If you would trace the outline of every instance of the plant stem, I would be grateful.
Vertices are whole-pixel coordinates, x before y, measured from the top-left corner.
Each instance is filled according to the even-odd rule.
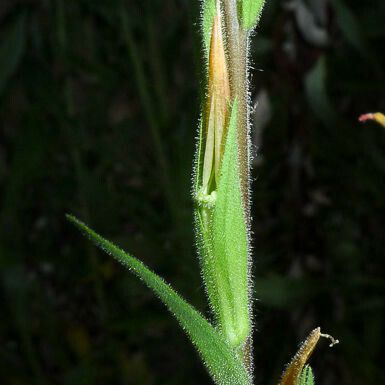
[[[241,25],[238,17],[237,0],[223,0],[223,7],[225,23],[227,49],[230,79],[230,84],[231,100],[238,99],[238,106],[237,125],[239,149],[239,163],[241,187],[245,217],[248,227],[250,224],[250,199],[249,195],[250,187],[250,142],[249,129],[248,76],[248,60],[249,38],[249,32],[244,30]],[[246,367],[251,374],[252,370],[252,336],[250,335],[243,348],[242,354],[242,358]],[[251,280],[249,279],[248,287],[251,288]]]

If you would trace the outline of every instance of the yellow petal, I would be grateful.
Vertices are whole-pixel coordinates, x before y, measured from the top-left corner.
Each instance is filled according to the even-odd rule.
[[[385,127],[385,115],[381,113],[375,113],[374,116],[374,120],[378,123],[384,127]]]

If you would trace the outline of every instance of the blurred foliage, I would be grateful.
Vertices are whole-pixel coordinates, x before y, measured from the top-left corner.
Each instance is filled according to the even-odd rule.
[[[200,97],[201,60],[198,27],[198,1],[178,0],[66,0],[2,0],[0,6],[0,200],[0,262],[2,315],[0,319],[0,376],[2,385],[173,384],[211,383],[196,355],[173,320],[148,290],[77,234],[65,221],[64,214],[72,211],[98,231],[141,258],[203,311],[207,311],[193,244],[190,181]],[[318,324],[342,342],[331,351],[325,343],[318,348],[311,362],[318,385],[334,384],[365,385],[385,383],[385,374],[381,364],[385,346],[384,262],[385,196],[385,134],[382,128],[370,123],[363,127],[355,122],[358,115],[366,111],[385,111],[385,3],[377,0],[294,0],[289,2],[270,0],[266,5],[259,32],[252,44],[252,100],[256,107],[252,117],[255,124],[254,144],[258,156],[254,159],[253,211],[255,298],[255,355],[257,384],[277,384],[282,368],[305,335]]]

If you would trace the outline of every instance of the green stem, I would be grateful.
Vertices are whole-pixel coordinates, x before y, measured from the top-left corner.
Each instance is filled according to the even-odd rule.
[[[250,147],[249,128],[248,124],[249,116],[248,93],[248,38],[249,32],[245,31],[240,24],[238,17],[237,0],[223,0],[223,7],[225,18],[226,39],[230,77],[230,82],[231,100],[238,99],[238,120],[237,124],[239,149],[239,158],[241,177],[242,192],[246,214],[249,221],[249,198],[250,176],[250,156],[249,152]]]

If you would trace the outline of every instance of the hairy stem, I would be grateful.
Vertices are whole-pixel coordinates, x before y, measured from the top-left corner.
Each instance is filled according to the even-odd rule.
[[[248,32],[243,29],[238,18],[237,0],[223,0],[223,9],[225,18],[227,45],[227,50],[229,66],[231,98],[232,100],[237,99],[239,104],[237,128],[238,126],[239,157],[241,177],[242,192],[245,210],[247,219],[249,216],[249,198],[250,172],[249,149],[250,147],[248,121],[249,114],[248,101]]]
[[[249,126],[248,81],[248,46],[249,32],[244,30],[241,25],[238,17],[237,0],[223,0],[223,9],[225,18],[227,51],[230,77],[230,84],[231,100],[237,99],[239,103],[238,107],[239,111],[237,119],[237,123],[239,150],[239,168],[241,175],[241,185],[245,217],[249,226],[250,218],[250,201],[249,197],[250,179],[250,149]],[[242,356],[245,365],[251,373],[252,369],[252,338],[250,335],[243,349]],[[248,283],[250,288],[251,282]]]

